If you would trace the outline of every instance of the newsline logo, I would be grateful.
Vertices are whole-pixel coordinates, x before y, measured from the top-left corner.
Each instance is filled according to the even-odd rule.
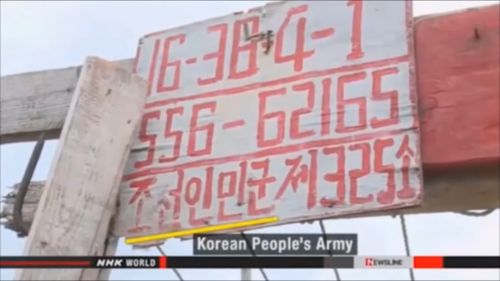
[[[399,267],[403,266],[403,259],[399,258],[378,258],[366,257],[364,263],[365,267],[389,267],[393,266],[395,267]]]

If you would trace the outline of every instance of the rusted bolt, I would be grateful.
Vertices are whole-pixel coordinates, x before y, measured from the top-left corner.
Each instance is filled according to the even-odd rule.
[[[480,36],[478,28],[474,28],[474,36],[476,40],[479,40],[480,38]]]

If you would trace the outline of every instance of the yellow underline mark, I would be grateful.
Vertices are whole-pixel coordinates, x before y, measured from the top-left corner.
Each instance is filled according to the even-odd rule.
[[[279,221],[279,217],[267,217],[269,218],[264,218],[244,221],[232,223],[210,226],[184,230],[172,232],[157,234],[135,237],[125,239],[125,244],[137,244],[172,238],[187,236],[198,234],[214,232],[219,231],[239,228],[252,226],[264,224],[273,223]]]

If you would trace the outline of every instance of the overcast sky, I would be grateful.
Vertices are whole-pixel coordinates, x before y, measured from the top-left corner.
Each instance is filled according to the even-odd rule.
[[[204,2],[77,2],[9,2],[1,1],[1,56],[0,71],[2,76],[16,73],[80,65],[86,56],[93,55],[112,60],[134,57],[138,38],[145,34],[262,5],[264,1]],[[486,217],[474,218],[456,214],[416,215],[406,216],[412,255],[499,255],[499,210]],[[405,251],[399,219],[390,217],[331,220],[325,222],[327,231],[337,233],[359,233],[359,255],[404,255]],[[8,187],[20,181],[34,143],[1,145],[0,194],[4,195],[9,191]],[[499,280],[500,270],[419,270],[415,272],[416,280],[448,279],[453,280]],[[498,1],[419,1],[414,3],[414,16],[443,12],[496,3]],[[408,270],[347,270],[340,270],[341,280],[409,280]],[[334,280],[333,270],[288,270],[265,270],[271,280],[297,279]],[[151,279],[156,280],[177,280],[171,270],[114,270],[111,278],[117,280]],[[205,279],[222,280],[236,280],[239,276],[239,270],[180,270],[186,280]],[[21,255],[25,239],[20,239],[12,232],[0,227],[0,250],[2,255]],[[58,141],[49,141],[46,145],[33,180],[45,180]],[[295,224],[258,230],[253,232],[308,233],[320,233],[319,223],[309,224]],[[171,240],[163,247],[169,255],[188,255],[192,253],[191,243]],[[155,249],[144,251],[132,250],[121,242],[117,255],[158,255]],[[14,271],[2,269],[0,273],[0,280],[11,280]],[[260,273],[254,269],[253,274],[254,280],[262,280]]]

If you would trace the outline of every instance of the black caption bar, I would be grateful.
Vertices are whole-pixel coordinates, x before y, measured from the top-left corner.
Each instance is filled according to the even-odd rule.
[[[96,257],[69,256],[61,257],[9,256],[1,256],[0,261],[0,268],[374,268],[378,267],[410,268],[500,268],[500,256],[463,256],[443,257],[439,256],[427,257],[412,257],[400,256],[400,260],[410,260],[410,263],[394,262],[398,257],[373,257],[343,256],[323,257],[319,256],[275,257],[235,257],[181,256],[162,257],[154,256],[130,256]]]

